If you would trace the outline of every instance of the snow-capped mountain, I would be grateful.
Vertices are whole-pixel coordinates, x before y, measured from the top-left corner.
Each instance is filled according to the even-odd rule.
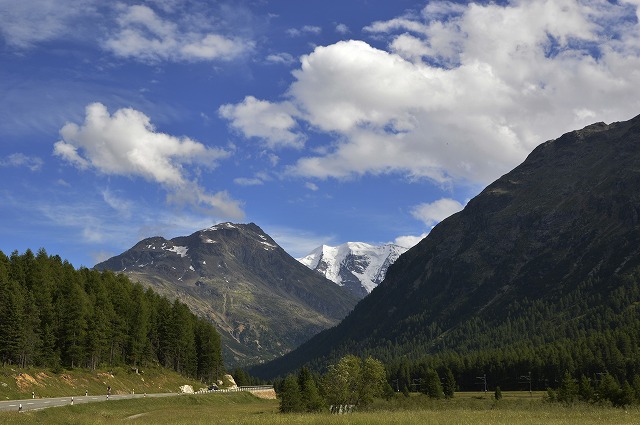
[[[270,360],[291,350],[321,331],[337,324],[353,307],[358,299],[351,293],[305,267],[284,251],[273,239],[254,224],[221,223],[186,236],[177,237],[169,240],[162,237],[153,237],[142,240],[129,250],[95,266],[96,270],[110,270],[124,274],[173,299],[177,298],[188,305],[197,314],[207,317],[216,324],[221,334],[224,347],[225,364],[229,366],[257,363]]]
[[[348,289],[360,298],[364,297],[374,289],[385,277],[388,267],[402,254],[408,250],[395,244],[387,244],[378,246],[360,242],[349,242],[335,247],[324,245],[320,246],[304,257],[297,259],[304,265],[320,273],[333,282]]]

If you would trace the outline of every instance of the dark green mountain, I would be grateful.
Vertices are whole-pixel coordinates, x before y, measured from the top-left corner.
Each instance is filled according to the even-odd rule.
[[[224,223],[184,236],[169,240],[159,237],[145,239],[127,251],[95,266],[99,270],[110,270],[126,274],[134,281],[138,281],[173,299],[178,299],[186,304],[197,314],[206,317],[216,324],[222,337],[225,364],[232,367],[241,364],[270,360],[291,350],[321,331],[335,325],[350,311],[357,301],[349,292],[304,266],[288,254],[255,224],[239,224]]]
[[[346,353],[373,355],[389,363],[435,355],[450,363],[464,355],[486,368],[497,357],[512,356],[522,363],[520,371],[536,367],[546,380],[563,371],[545,369],[549,363],[558,369],[578,370],[578,364],[592,372],[619,368],[624,375],[625,367],[639,369],[640,300],[640,116],[629,121],[610,124],[598,123],[539,145],[522,164],[490,185],[461,211],[438,224],[425,239],[398,259],[389,269],[385,280],[336,327],[323,332],[283,358],[253,369],[253,373],[265,377],[281,374],[307,364],[318,368]],[[460,373],[481,373],[458,364]]]

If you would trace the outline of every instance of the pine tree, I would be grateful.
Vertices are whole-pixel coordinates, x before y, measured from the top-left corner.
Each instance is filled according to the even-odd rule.
[[[496,386],[495,392],[494,393],[494,397],[496,401],[498,401],[502,399],[502,394],[500,386]]]
[[[296,412],[300,412],[304,411],[300,390],[297,379],[294,375],[290,375],[285,378],[280,396],[280,412],[285,413]]]
[[[317,412],[321,411],[324,405],[324,401],[319,392],[315,381],[308,369],[303,367],[300,371],[297,378],[301,394],[301,400],[304,410],[308,412]]]
[[[439,399],[444,397],[444,393],[442,387],[440,379],[436,371],[432,369],[428,369],[422,378],[422,392],[427,395],[431,398]]]
[[[579,390],[578,385],[575,380],[567,370],[565,373],[559,389],[557,391],[557,400],[566,404],[572,404],[577,399]]]
[[[592,402],[595,398],[595,392],[592,386],[590,380],[586,376],[582,375],[579,382],[578,387],[578,396],[579,400],[586,402]]]
[[[456,387],[456,383],[455,378],[450,368],[446,368],[445,371],[443,390],[445,398],[453,398]]]

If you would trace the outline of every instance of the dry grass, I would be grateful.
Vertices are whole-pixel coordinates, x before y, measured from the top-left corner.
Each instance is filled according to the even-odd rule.
[[[457,425],[466,424],[480,425],[485,424],[531,425],[535,424],[568,425],[640,424],[640,410],[636,408],[625,410],[601,406],[583,405],[568,407],[542,402],[540,395],[532,398],[518,394],[504,394],[505,398],[498,403],[480,394],[459,394],[452,400],[435,401],[420,397],[411,397],[407,404],[402,404],[403,400],[388,402],[381,401],[372,406],[374,410],[338,416],[326,413],[316,414],[279,414],[277,400],[262,400],[246,393],[230,393],[150,399],[127,400],[61,407],[19,414],[14,412],[0,414],[0,423],[17,424],[37,423],[58,424],[107,424],[124,422],[139,424],[204,424],[217,423],[245,425],[283,425],[348,424],[352,425],[421,424]]]

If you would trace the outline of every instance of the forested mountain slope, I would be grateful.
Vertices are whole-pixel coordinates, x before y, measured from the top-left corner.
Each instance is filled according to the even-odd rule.
[[[264,376],[283,373],[307,363],[318,368],[345,353],[372,354],[399,369],[420,361],[450,367],[468,384],[483,370],[515,376],[533,370],[539,382],[554,380],[566,370],[585,373],[614,371],[620,380],[640,374],[640,289],[640,116],[629,121],[606,125],[600,122],[538,146],[522,164],[487,187],[460,212],[439,223],[424,240],[399,258],[389,269],[385,280],[336,327],[324,332],[280,360],[254,368],[253,373]]]
[[[138,281],[173,299],[180,299],[199,315],[206,317],[216,324],[222,336],[224,360],[228,366],[270,360],[293,349],[319,332],[337,324],[356,304],[357,298],[349,292],[304,266],[284,251],[274,240],[255,224],[222,223],[186,236],[168,240],[161,237],[144,239],[127,251],[95,266],[99,270],[110,270],[128,275],[133,281]]]
[[[86,269],[75,270],[72,265],[56,256],[50,256],[42,249],[35,255],[29,250],[21,255],[14,251],[9,258],[0,251],[0,360],[5,364],[14,364],[20,367],[31,366],[43,366],[55,369],[70,367],[96,368],[121,365],[142,366],[159,364],[189,376],[211,382],[224,371],[219,334],[211,323],[194,315],[185,304],[177,301],[173,302],[138,284],[133,284],[126,276]]]

